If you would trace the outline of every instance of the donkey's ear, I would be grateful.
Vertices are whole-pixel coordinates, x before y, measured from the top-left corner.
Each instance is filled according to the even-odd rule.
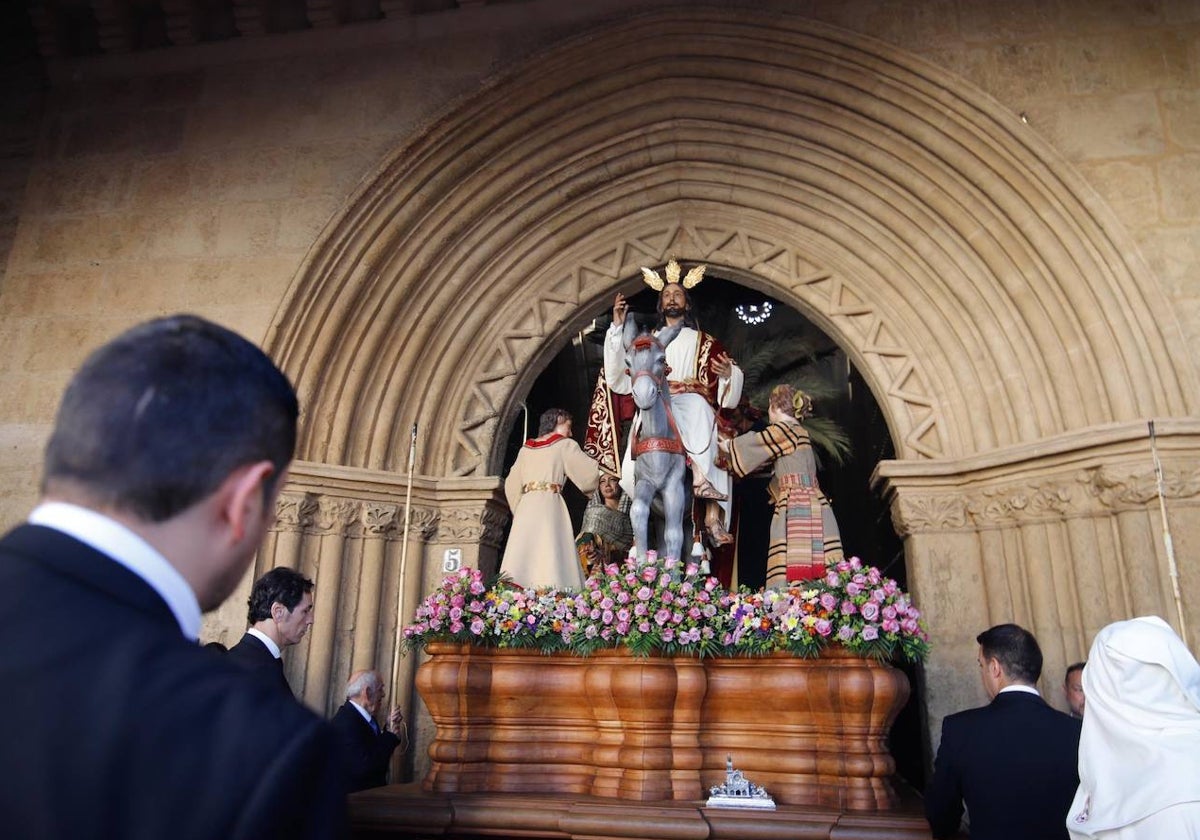
[[[667,327],[660,331],[657,336],[660,343],[665,347],[671,343],[678,335],[684,326],[681,322],[673,326]]]
[[[628,351],[633,341],[636,337],[638,333],[638,327],[632,313],[627,313],[624,325],[622,342],[624,349]]]

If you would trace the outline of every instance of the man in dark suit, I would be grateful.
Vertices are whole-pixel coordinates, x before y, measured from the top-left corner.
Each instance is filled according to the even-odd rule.
[[[254,583],[249,600],[248,622],[250,626],[243,638],[229,650],[228,655],[231,661],[291,695],[292,691],[284,673],[281,655],[283,648],[299,643],[313,623],[313,582],[290,568],[278,567],[267,572]]]
[[[1077,759],[1081,722],[1046,705],[1034,687],[1042,668],[1042,653],[1033,635],[1014,624],[994,626],[977,637],[982,683],[991,701],[988,706],[958,713],[945,718],[933,776],[925,795],[926,814],[935,838],[951,837],[958,831],[965,804],[972,840],[1067,840],[1066,816],[1078,785]]]
[[[7,837],[84,840],[119,837],[123,840],[193,840],[332,837],[344,830],[344,796],[331,729],[310,712],[196,643],[202,614],[225,601],[243,575],[274,515],[275,498],[293,452],[298,405],[288,380],[257,347],[224,328],[192,316],[174,316],[137,326],[91,354],[67,386],[46,451],[41,501],[28,520],[0,540],[0,738],[0,831]]]
[[[378,672],[366,670],[353,673],[346,687],[346,701],[335,714],[331,722],[339,743],[351,790],[355,791],[385,785],[388,767],[393,751],[402,745],[407,750],[407,732],[400,707],[393,707],[388,717],[386,728],[381,728],[375,719],[386,693]]]

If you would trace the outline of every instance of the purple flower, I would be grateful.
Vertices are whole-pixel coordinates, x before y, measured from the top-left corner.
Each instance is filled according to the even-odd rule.
[[[822,608],[828,612],[832,612],[837,607],[838,601],[837,596],[829,592],[825,592],[820,595],[819,601]]]
[[[471,623],[470,628],[471,633],[478,636],[483,634],[485,627],[484,621],[480,618],[476,617]]]
[[[864,640],[870,641],[878,639],[879,635],[877,627],[871,623],[862,628],[861,635]]]
[[[857,611],[857,606],[851,601],[845,600],[841,602],[840,609],[841,613],[845,616],[854,615]]]
[[[817,620],[814,625],[815,630],[821,637],[828,637],[832,631],[832,623],[827,619],[822,618]]]
[[[837,636],[838,640],[845,642],[848,642],[855,634],[854,628],[848,625],[844,625],[838,629]]]
[[[845,586],[846,593],[852,597],[859,595],[862,591],[862,587],[852,581]]]
[[[869,601],[862,605],[860,612],[864,619],[871,622],[876,621],[879,617],[880,610],[878,604],[873,601]]]

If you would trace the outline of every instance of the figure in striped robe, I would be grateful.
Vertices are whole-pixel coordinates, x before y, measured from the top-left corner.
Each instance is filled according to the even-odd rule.
[[[774,507],[767,561],[766,587],[784,588],[794,582],[817,578],[824,574],[826,563],[843,559],[840,532],[833,511],[817,482],[816,463],[809,434],[800,421],[811,413],[811,398],[787,384],[772,389],[768,411],[769,426],[760,431],[745,433],[728,442],[728,455],[731,473],[742,478],[772,461],[774,476],[768,488]]]

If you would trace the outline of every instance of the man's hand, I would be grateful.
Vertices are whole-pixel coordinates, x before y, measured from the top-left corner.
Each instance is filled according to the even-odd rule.
[[[399,732],[400,728],[403,724],[404,720],[402,710],[398,706],[392,708],[387,720],[387,729],[395,733]]]
[[[624,322],[628,309],[628,305],[623,294],[617,292],[614,302],[612,313],[613,323],[618,326],[622,326]]]
[[[721,377],[726,378],[730,376],[735,363],[727,354],[723,353],[713,359],[713,370]]]

